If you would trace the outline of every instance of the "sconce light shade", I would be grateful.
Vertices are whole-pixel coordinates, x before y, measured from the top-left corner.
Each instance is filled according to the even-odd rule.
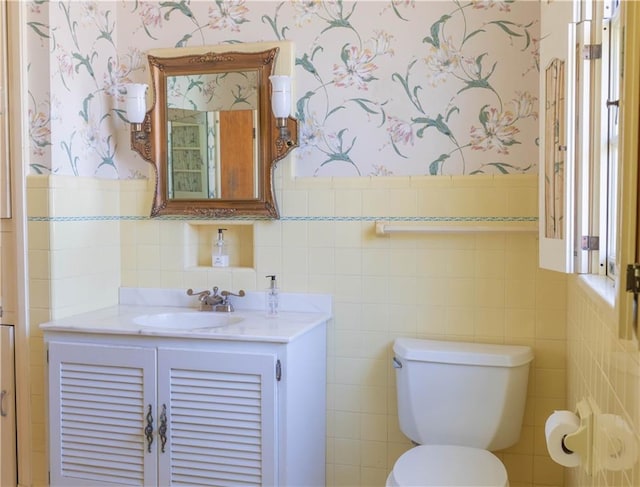
[[[291,102],[291,80],[290,76],[282,75],[273,75],[269,77],[272,84],[272,109],[273,113],[276,118],[286,118],[290,116]]]
[[[127,92],[126,99],[126,111],[129,122],[133,124],[139,124],[143,122],[146,115],[146,92],[148,88],[148,84],[130,83],[126,85]]]

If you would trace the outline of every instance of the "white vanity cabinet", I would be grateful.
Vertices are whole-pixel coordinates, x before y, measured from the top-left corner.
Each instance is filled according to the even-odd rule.
[[[45,333],[48,349],[50,486],[107,486],[122,485],[145,486],[196,485],[208,486],[295,485],[324,485],[325,457],[326,331],[324,323],[285,343],[247,341],[190,339],[55,332]]]

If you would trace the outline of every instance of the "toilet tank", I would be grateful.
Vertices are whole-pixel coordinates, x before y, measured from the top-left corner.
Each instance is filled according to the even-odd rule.
[[[519,438],[525,406],[530,362],[534,354],[529,346],[489,344],[398,338],[394,344],[398,409],[400,428],[404,434],[418,444],[447,444],[468,446],[491,450],[499,450],[515,444]]]

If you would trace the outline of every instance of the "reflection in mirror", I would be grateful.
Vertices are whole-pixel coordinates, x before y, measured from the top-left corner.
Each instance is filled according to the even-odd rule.
[[[257,51],[252,48],[257,45],[245,45],[246,51],[237,44],[238,52],[214,52],[207,48],[181,48],[166,50],[168,55],[157,55],[158,49],[148,56],[152,81],[154,103],[137,131],[132,131],[132,148],[154,165],[156,180],[151,216],[172,215],[192,215],[210,217],[230,217],[243,216],[279,218],[273,189],[272,174],[275,163],[298,145],[298,121],[290,116],[278,122],[285,130],[280,130],[271,109],[271,86],[269,81],[280,47]],[[293,62],[291,43],[278,42],[290,51],[291,67]],[[290,138],[283,139],[282,133],[290,134]]]
[[[168,159],[168,199],[254,199],[258,197],[258,155],[259,131],[257,113],[258,78],[256,70],[235,72],[167,77]]]

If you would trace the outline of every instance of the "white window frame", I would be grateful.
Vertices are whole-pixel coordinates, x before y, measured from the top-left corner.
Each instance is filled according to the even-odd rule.
[[[551,243],[545,238],[544,157],[544,124],[541,116],[540,212],[540,267],[567,273],[580,273],[595,276],[594,288],[615,310],[619,318],[619,336],[636,348],[640,346],[638,338],[638,299],[626,291],[626,265],[640,261],[638,174],[640,119],[640,2],[613,0],[588,2],[578,8],[579,0],[574,0],[573,19],[567,9],[543,12],[543,26],[548,19],[547,32],[563,23],[569,26],[564,57],[567,61],[566,87],[567,115],[566,121],[567,159],[564,217],[567,230],[563,240],[557,239]],[[618,91],[609,82],[610,46],[609,33],[612,23],[620,29]],[[612,141],[618,145],[616,160],[608,163],[609,116],[618,118],[618,132]],[[541,65],[545,66],[553,56],[563,57],[557,53],[561,44],[557,35],[544,51],[541,43]],[[586,44],[602,45],[602,57],[585,61],[582,51]],[[582,236],[599,236],[599,249],[586,251],[581,249]],[[606,102],[617,100],[620,109],[609,109]],[[539,99],[545,100],[543,75]]]

